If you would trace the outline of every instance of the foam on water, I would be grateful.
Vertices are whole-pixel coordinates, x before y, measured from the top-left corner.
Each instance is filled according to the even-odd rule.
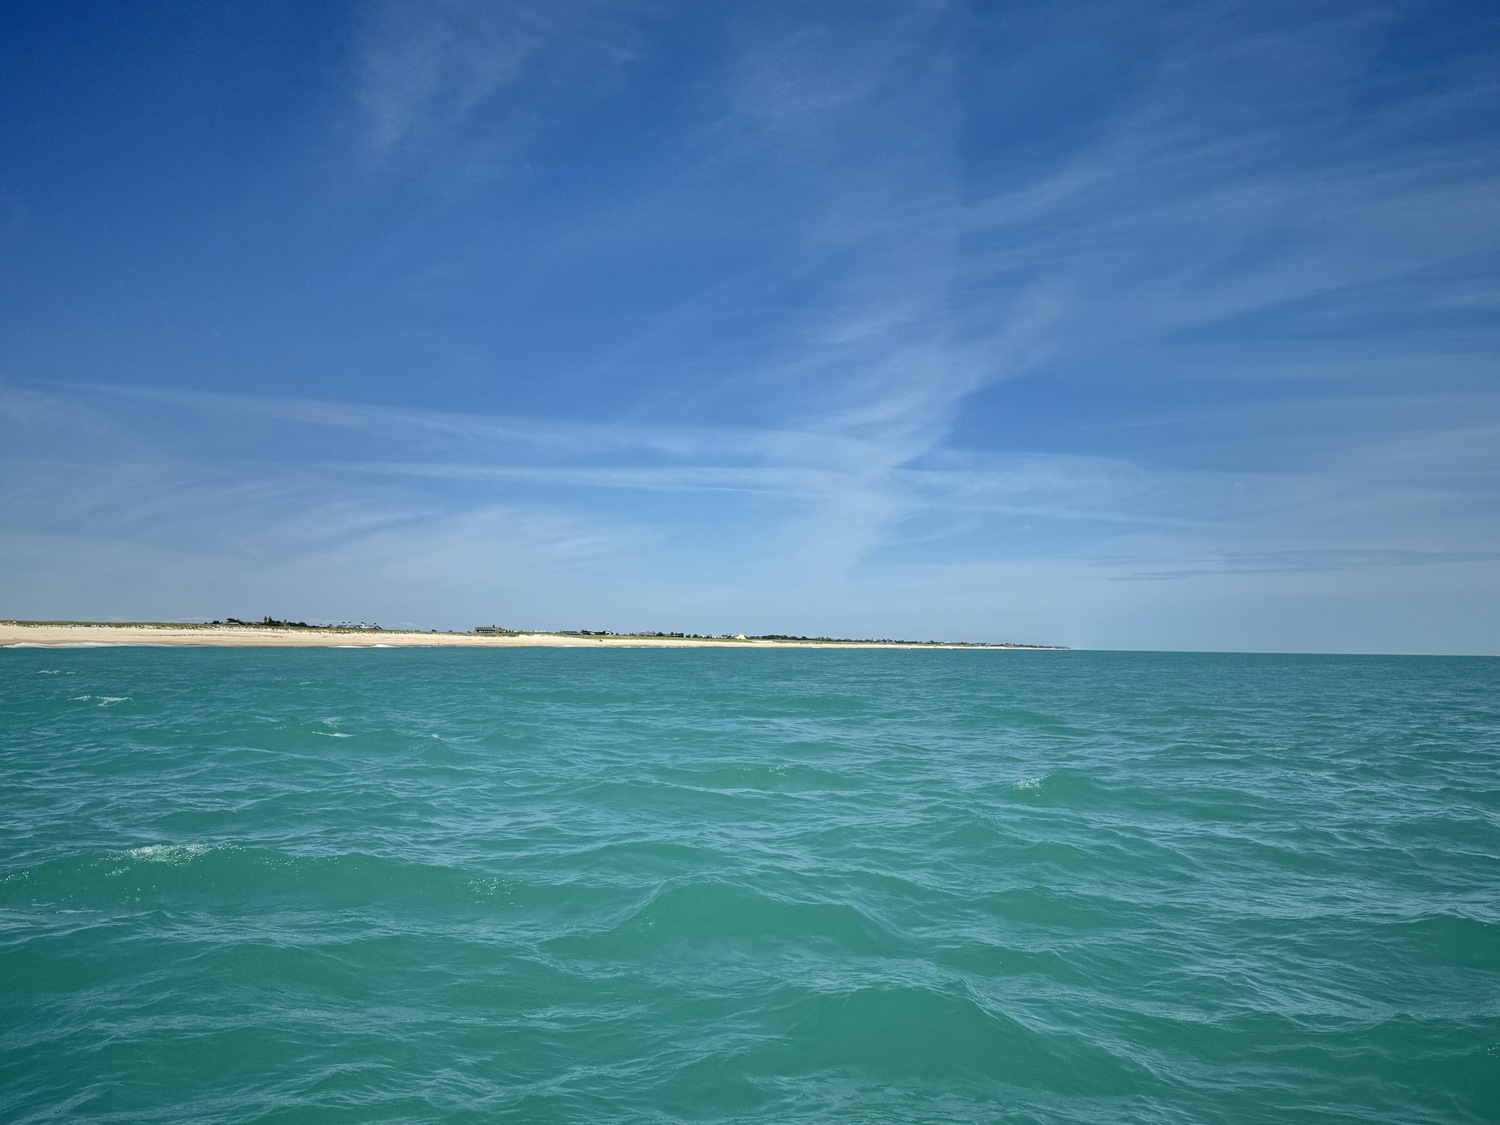
[[[356,668],[329,650],[134,649],[0,653],[0,1120],[8,1121],[549,1121],[1482,1122],[1500,1101],[1500,661],[919,651],[394,649]]]
[[[206,853],[211,849],[205,844],[151,844],[129,849],[123,854],[130,859],[158,863],[181,864]]]

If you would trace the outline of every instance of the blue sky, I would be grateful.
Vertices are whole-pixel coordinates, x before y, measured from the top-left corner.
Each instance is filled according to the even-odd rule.
[[[821,633],[1041,641],[1100,647],[1500,652],[1500,9],[1459,3],[743,4],[388,2],[355,5],[6,3],[0,75],[0,616],[200,618],[256,614],[416,625]]]

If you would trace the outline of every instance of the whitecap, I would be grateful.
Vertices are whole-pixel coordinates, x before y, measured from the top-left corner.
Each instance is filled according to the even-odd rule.
[[[1015,783],[1014,788],[1023,791],[1032,791],[1040,789],[1045,780],[1045,776],[1029,778]]]
[[[185,862],[210,850],[209,845],[199,844],[153,844],[127,850],[125,854],[130,858],[150,862],[177,864]]]

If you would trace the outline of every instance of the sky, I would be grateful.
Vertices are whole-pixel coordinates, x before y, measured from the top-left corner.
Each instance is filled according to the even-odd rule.
[[[177,620],[275,617],[431,628],[501,627],[894,636],[1147,649],[1500,653],[1500,7],[1458,2],[823,3],[396,0],[192,4],[0,1],[0,617]]]

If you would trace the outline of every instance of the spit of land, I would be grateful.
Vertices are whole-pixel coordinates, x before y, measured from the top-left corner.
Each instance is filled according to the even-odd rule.
[[[48,622],[0,621],[0,646],[48,646],[139,645],[255,647],[585,647],[890,648],[981,648],[998,650],[1048,648],[1053,646],[1009,644],[986,645],[938,642],[850,640],[823,638],[755,638],[592,633],[530,632],[447,632],[348,627],[284,626],[242,624]]]

